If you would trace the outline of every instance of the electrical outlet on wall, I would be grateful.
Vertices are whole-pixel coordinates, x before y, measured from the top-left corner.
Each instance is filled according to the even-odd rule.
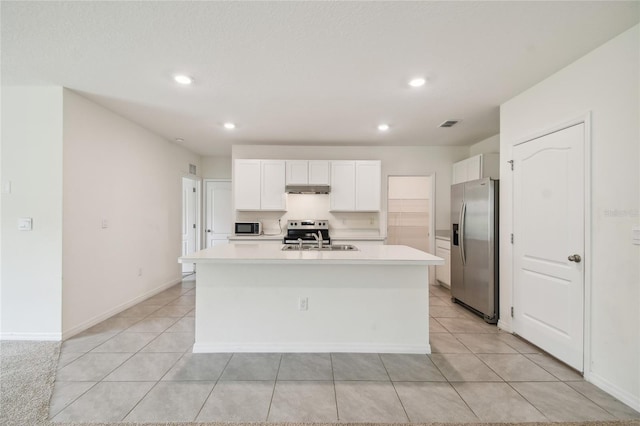
[[[298,310],[303,311],[307,311],[308,309],[308,297],[300,297],[298,301]]]

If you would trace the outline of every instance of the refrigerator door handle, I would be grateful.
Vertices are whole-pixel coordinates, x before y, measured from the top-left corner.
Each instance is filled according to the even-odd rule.
[[[465,231],[466,209],[466,203],[463,202],[461,208],[460,214],[459,237],[459,242],[462,265],[466,265],[466,260],[464,243],[465,239]]]

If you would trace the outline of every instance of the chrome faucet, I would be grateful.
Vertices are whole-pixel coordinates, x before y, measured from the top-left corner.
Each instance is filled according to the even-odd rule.
[[[323,245],[323,239],[321,231],[317,231],[319,232],[316,234],[311,234],[313,235],[315,240],[318,242],[318,248],[321,249],[322,249]]]
[[[304,241],[300,238],[297,239],[298,245],[299,250],[302,250],[303,242]]]

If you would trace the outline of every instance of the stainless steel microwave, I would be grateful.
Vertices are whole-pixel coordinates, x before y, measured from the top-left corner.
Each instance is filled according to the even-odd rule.
[[[258,235],[262,234],[262,227],[260,222],[235,222],[235,231],[234,231],[236,235]]]

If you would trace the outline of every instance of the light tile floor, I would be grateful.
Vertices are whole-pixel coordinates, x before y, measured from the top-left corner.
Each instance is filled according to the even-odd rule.
[[[192,275],[179,284],[107,320],[63,343],[50,410],[52,421],[117,422],[221,421],[326,422],[510,422],[639,419],[640,414],[582,379],[579,374],[515,336],[500,331],[451,301],[449,290],[433,285],[430,290],[432,355],[376,354],[193,354],[195,283]]]

